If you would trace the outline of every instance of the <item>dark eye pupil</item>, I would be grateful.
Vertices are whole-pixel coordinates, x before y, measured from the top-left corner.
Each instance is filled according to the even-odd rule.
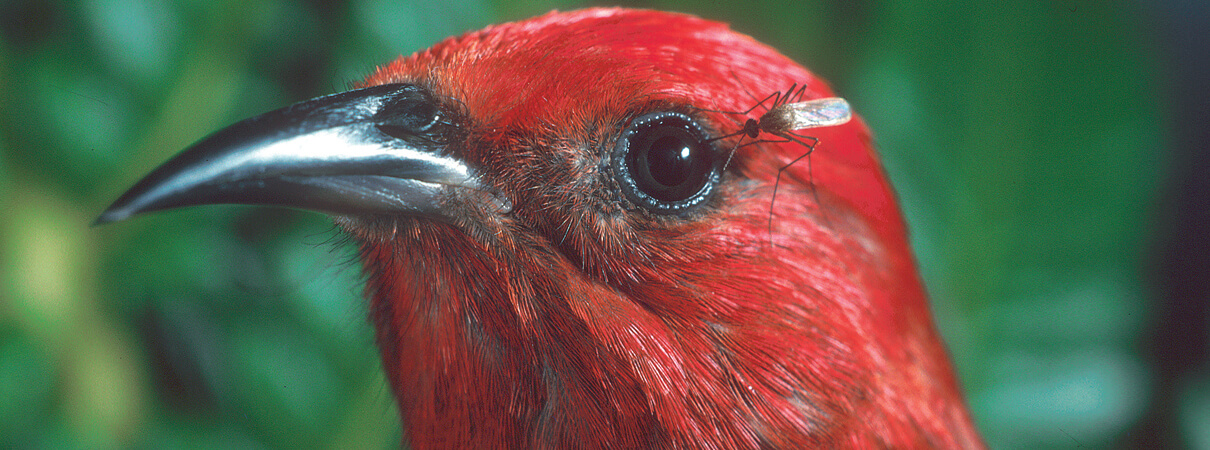
[[[664,136],[652,143],[647,155],[647,168],[654,181],[667,187],[674,187],[684,183],[690,175],[694,155],[689,144],[673,136]]]
[[[639,205],[651,211],[664,214],[682,211],[699,203],[707,197],[717,179],[713,154],[710,149],[706,132],[689,116],[673,112],[656,112],[636,118],[620,137],[614,160],[616,175],[624,193]]]

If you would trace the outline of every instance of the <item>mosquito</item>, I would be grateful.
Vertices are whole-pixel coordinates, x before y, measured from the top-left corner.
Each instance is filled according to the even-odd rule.
[[[798,86],[796,82],[783,94],[780,90],[766,97],[747,110],[740,112],[715,111],[720,113],[746,116],[772,99],[772,106],[757,119],[748,118],[738,131],[711,139],[710,142],[740,136],[739,140],[731,150],[723,166],[724,171],[738,149],[745,146],[762,143],[776,143],[795,142],[806,148],[805,152],[778,169],[769,209],[768,234],[771,235],[774,206],[781,176],[784,171],[806,157],[812,193],[818,206],[822,207],[814,185],[810,156],[819,142],[818,138],[794,132],[806,129],[841,125],[847,123],[851,118],[851,110],[847,101],[839,97],[831,97],[801,101],[807,85]],[[780,139],[760,139],[762,133],[775,136]],[[753,140],[744,144],[745,137]]]

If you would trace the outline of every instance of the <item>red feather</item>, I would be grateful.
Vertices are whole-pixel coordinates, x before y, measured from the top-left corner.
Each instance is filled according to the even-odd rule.
[[[778,169],[805,152],[796,142],[741,146],[709,206],[688,218],[643,215],[620,206],[600,173],[602,153],[635,115],[658,108],[692,110],[720,135],[737,130],[746,118],[712,111],[744,111],[765,96],[795,83],[806,86],[803,100],[834,96],[824,82],[776,51],[717,23],[685,15],[620,9],[590,9],[495,26],[446,41],[380,68],[365,85],[401,82],[422,84],[459,112],[472,131],[457,145],[488,185],[513,202],[509,215],[465,203],[452,224],[419,218],[338,219],[361,242],[378,343],[413,448],[577,447],[801,448],[806,446],[981,448],[944,349],[933,325],[894,195],[862,121],[810,131],[819,141],[811,158],[782,172],[769,233],[769,203]]]

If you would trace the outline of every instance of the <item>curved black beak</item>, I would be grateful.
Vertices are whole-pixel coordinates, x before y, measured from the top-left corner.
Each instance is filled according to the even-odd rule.
[[[424,89],[410,84],[392,84],[365,88],[313,99],[236,123],[196,143],[143,178],[99,216],[94,225],[126,219],[140,213],[202,204],[239,204],[284,206],[337,214],[396,213],[404,212],[437,213],[442,195],[458,187],[477,189],[480,185],[467,163],[446,153],[446,142],[458,130],[444,119],[435,101]]]

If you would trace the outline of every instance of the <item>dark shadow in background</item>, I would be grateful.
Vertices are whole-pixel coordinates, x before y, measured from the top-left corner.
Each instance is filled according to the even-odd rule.
[[[1191,445],[1182,434],[1180,409],[1183,394],[1189,392],[1192,383],[1207,378],[1207,360],[1210,353],[1210,5],[1203,0],[1168,0],[1154,3],[1142,2],[1144,8],[1152,8],[1157,26],[1161,61],[1168,85],[1159,91],[1168,97],[1171,158],[1166,172],[1169,176],[1158,206],[1157,227],[1152,256],[1148,264],[1148,278],[1154,293],[1154,321],[1143,342],[1142,352],[1155,370],[1155,397],[1142,419],[1121,442],[1131,448],[1183,448]]]

